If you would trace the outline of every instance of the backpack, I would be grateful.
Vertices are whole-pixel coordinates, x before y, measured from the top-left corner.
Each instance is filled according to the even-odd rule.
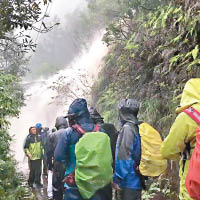
[[[75,147],[76,162],[75,175],[75,181],[79,191],[81,195],[84,199],[88,199],[92,197],[99,189],[101,189],[110,183],[111,183],[113,174],[112,165],[112,155],[109,136],[107,134],[100,132],[100,128],[97,124],[92,132],[87,132],[79,125],[72,126],[78,133],[82,135]]]
[[[154,177],[158,176],[162,174],[166,171],[167,167],[167,160],[162,157],[160,150],[162,144],[162,140],[160,135],[158,131],[153,128],[153,127],[146,123],[143,123],[139,125],[139,131],[141,142],[141,158],[139,166],[139,170],[142,175],[145,176]]]
[[[195,147],[190,160],[189,161],[189,167],[185,182],[186,188],[191,198],[198,200],[200,200],[200,126],[199,126],[196,131],[196,142]],[[200,113],[196,110],[193,108],[191,107],[185,110],[184,111],[184,112],[200,125]]]

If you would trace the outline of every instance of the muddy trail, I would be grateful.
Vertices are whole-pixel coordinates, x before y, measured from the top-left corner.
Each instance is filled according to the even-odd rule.
[[[32,190],[33,194],[36,196],[37,200],[48,200],[47,190],[48,182],[47,176],[42,175],[43,188],[41,188],[33,187]]]
[[[24,188],[25,195],[23,196],[25,197],[24,200],[51,200],[52,198],[52,192],[49,192],[48,189],[48,177],[43,175],[41,177],[41,182],[43,185],[42,189],[35,186],[37,185],[33,184],[33,187],[29,187],[27,180],[28,180],[28,168],[27,170],[22,172],[23,171],[18,170],[18,176],[21,182],[20,186]]]

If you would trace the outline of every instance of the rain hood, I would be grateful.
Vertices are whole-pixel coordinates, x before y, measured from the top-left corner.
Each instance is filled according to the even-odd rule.
[[[179,113],[193,105],[193,104],[200,103],[200,78],[193,78],[195,79],[190,79],[186,84],[183,91],[181,99],[180,106],[176,109],[176,113]]]
[[[56,118],[56,121],[55,126],[58,130],[62,128],[67,128],[68,126],[68,124],[66,118],[64,116],[60,116]]]
[[[132,99],[122,99],[119,103],[118,107],[119,113],[120,123],[121,121],[122,125],[127,122],[134,123],[132,124],[137,124],[139,123],[137,117],[137,116],[139,109],[140,105],[139,102],[136,101]]]

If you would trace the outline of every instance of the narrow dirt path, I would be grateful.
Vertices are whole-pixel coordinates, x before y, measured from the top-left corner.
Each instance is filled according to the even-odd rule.
[[[43,186],[43,188],[39,188],[33,187],[32,191],[35,195],[37,199],[38,200],[48,200],[47,191],[47,178],[46,176],[42,176]]]

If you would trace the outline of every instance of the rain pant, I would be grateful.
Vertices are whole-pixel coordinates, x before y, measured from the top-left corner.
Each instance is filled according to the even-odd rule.
[[[77,188],[70,188],[66,190],[65,199],[63,200],[84,200],[80,194],[80,193]],[[110,185],[109,185],[105,187],[104,188],[99,190],[100,191],[97,191],[95,195],[89,199],[87,200],[107,200],[107,196],[105,196],[105,191],[110,189]]]
[[[175,160],[180,159],[180,167],[179,171],[180,181],[180,191],[179,198],[182,200],[191,200],[185,186],[185,179],[188,171],[189,161],[195,146],[196,138],[196,129],[199,125],[185,113],[183,111],[191,106],[200,112],[200,79],[190,79],[186,84],[182,96],[180,106],[176,110],[178,115],[170,130],[169,134],[163,143],[161,149],[162,156],[168,159]],[[188,144],[190,147],[190,152],[187,151]],[[182,156],[190,153],[188,157]]]
[[[75,150],[75,146],[81,137],[79,133],[72,128],[71,127],[67,129],[66,129],[64,134],[61,134],[61,135],[58,141],[54,154],[54,158],[56,162],[65,162],[66,164],[66,170],[65,175],[67,176],[72,173],[74,172],[76,165]],[[87,104],[85,100],[83,99],[77,99],[70,105],[69,109],[68,114],[74,114],[78,117],[76,117],[76,122],[87,132],[91,132],[93,131],[95,126],[90,117],[89,112],[87,108]],[[65,199],[70,200],[82,200],[80,193],[78,190],[79,189],[75,186],[70,186],[66,184],[65,185],[66,190],[65,195]],[[92,199],[93,200],[107,200],[104,194],[99,191],[97,191],[97,192]],[[101,129],[100,130],[101,132],[105,132]],[[98,194],[101,193],[100,195]]]
[[[49,128],[47,127],[45,127],[41,133],[41,137],[42,143],[44,149],[43,160],[43,174],[46,175],[47,175],[47,142],[49,134]]]
[[[38,184],[42,183],[41,182],[41,174],[42,160],[40,159],[36,159],[38,160],[29,160],[29,170],[30,168],[28,183],[29,185],[33,185],[33,183]]]
[[[141,197],[142,195],[140,190],[135,190],[127,188],[125,189],[123,189],[121,193],[121,195],[123,199],[121,200],[141,200]]]
[[[65,163],[60,162],[56,161],[54,162],[53,173],[52,181],[53,191],[53,199],[56,200],[63,200],[63,182],[65,171]]]

